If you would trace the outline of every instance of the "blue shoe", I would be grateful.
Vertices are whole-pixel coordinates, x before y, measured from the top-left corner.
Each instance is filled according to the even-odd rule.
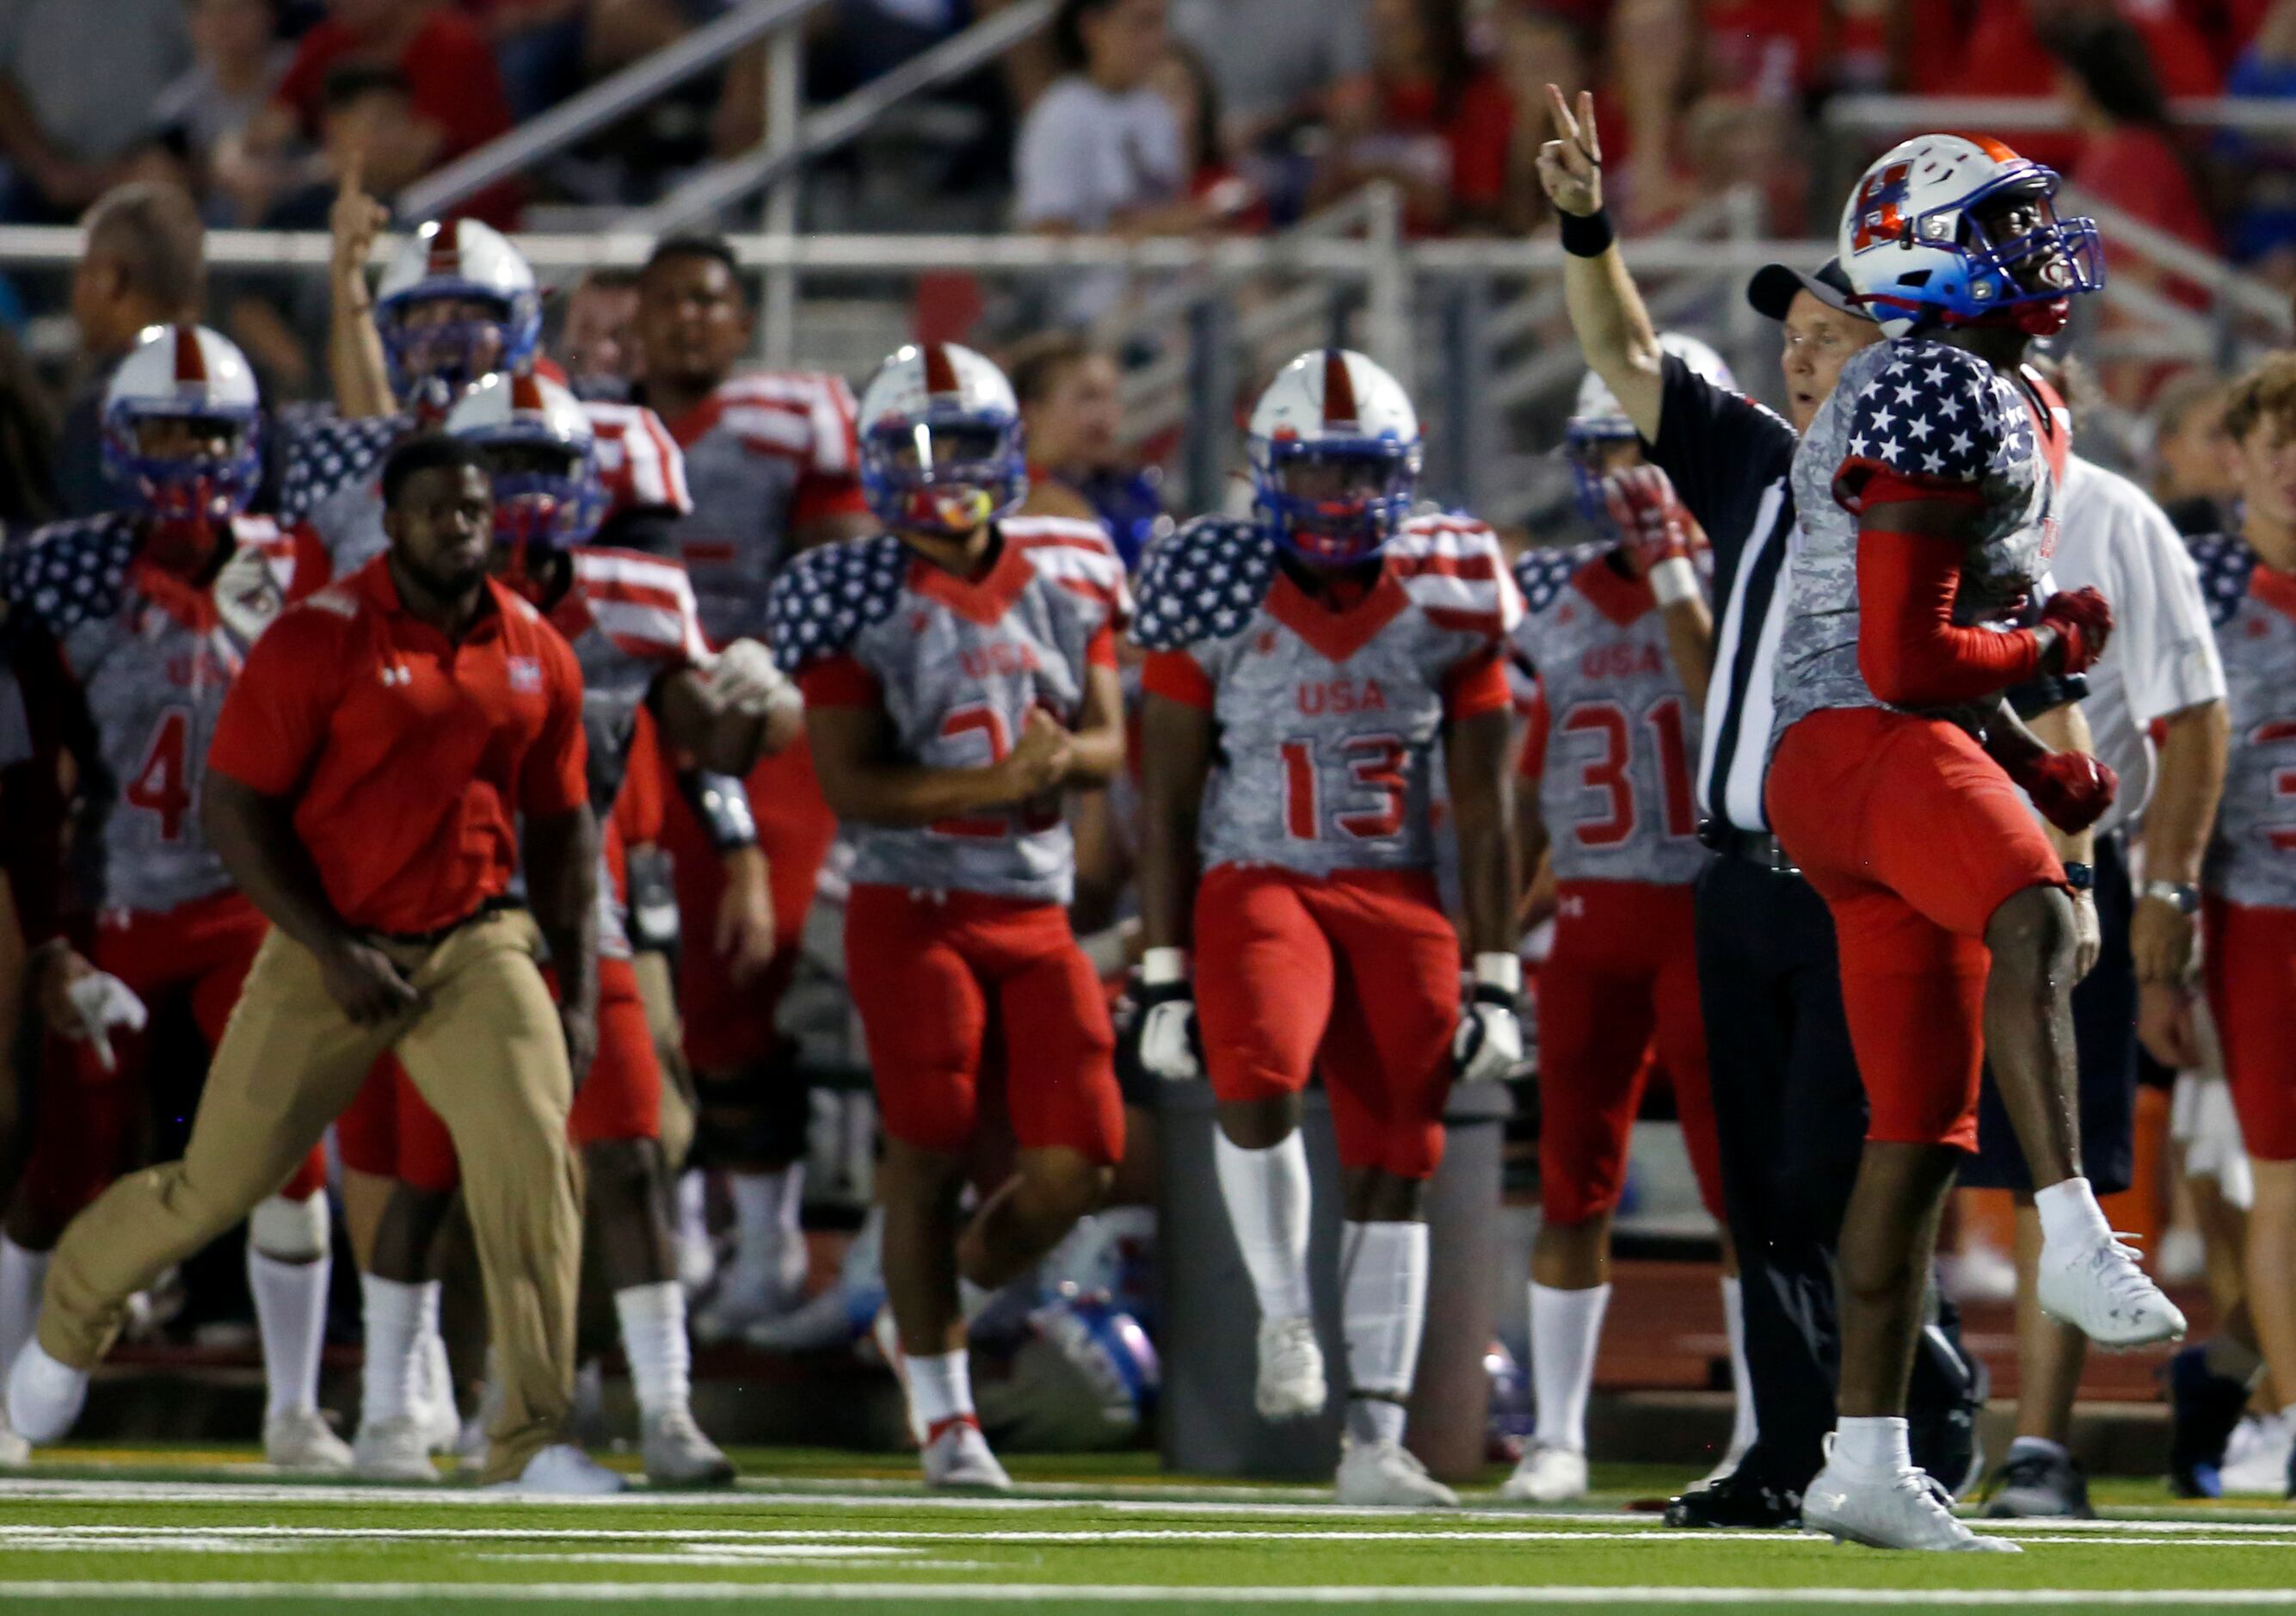
[[[2169,1485],[2173,1493],[2181,1497],[2218,1497],[2222,1496],[2221,1468],[2227,1441],[2245,1409],[2250,1389],[2238,1380],[2217,1374],[2208,1366],[2204,1345],[2193,1345],[2176,1352],[2165,1372],[2172,1423]]]

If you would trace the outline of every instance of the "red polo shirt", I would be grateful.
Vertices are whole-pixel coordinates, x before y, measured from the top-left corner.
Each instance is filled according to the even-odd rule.
[[[225,701],[209,755],[209,765],[264,794],[295,799],[294,821],[335,909],[351,926],[389,933],[423,933],[459,921],[507,890],[517,857],[515,815],[563,815],[587,801],[580,671],[569,646],[525,600],[489,580],[487,610],[459,644],[407,612],[381,558],[288,611],[255,644]]]

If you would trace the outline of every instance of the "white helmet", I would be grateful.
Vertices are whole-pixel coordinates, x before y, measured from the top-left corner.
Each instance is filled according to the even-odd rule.
[[[542,323],[539,295],[531,267],[500,233],[475,219],[459,218],[425,223],[400,245],[379,283],[374,316],[398,392],[438,411],[486,373],[528,369],[538,347]],[[418,303],[447,299],[481,302],[493,308],[492,317],[409,328],[406,314]]]
[[[1018,403],[1008,379],[994,363],[972,349],[951,342],[904,346],[883,362],[861,395],[858,423],[860,480],[867,504],[887,528],[954,537],[970,533],[1016,507],[1027,493],[1028,480]]]
[[[2070,296],[2100,289],[2104,274],[2096,227],[2089,218],[2058,219],[2054,211],[2058,174],[1988,137],[1938,134],[1915,136],[1892,148],[1865,172],[1843,212],[1836,242],[1840,264],[1866,308],[1890,337],[1902,336],[1923,324],[1968,324],[2009,310],[2017,324],[2038,335],[2062,329]]]
[[[160,520],[212,526],[244,511],[261,481],[259,395],[254,373],[242,351],[231,340],[205,326],[185,324],[152,325],[140,333],[136,346],[116,368],[105,390],[102,413],[103,464],[115,490],[142,514]],[[159,420],[201,422],[203,440],[228,446],[183,455],[153,455],[145,450],[142,427]]]
[[[1282,368],[1257,401],[1250,419],[1248,445],[1253,472],[1254,504],[1272,540],[1308,562],[1342,566],[1374,555],[1395,535],[1410,512],[1423,452],[1418,417],[1407,395],[1394,377],[1363,354],[1337,347],[1303,353]]]
[[[593,429],[586,411],[565,386],[527,373],[487,375],[455,405],[444,422],[447,433],[478,445],[487,461],[494,495],[494,524],[497,543],[570,546],[589,538],[602,519],[605,503],[595,463]]]
[[[1600,374],[1590,369],[1582,377],[1570,420],[1565,423],[1564,451],[1571,465],[1580,509],[1590,520],[1601,523],[1606,520],[1599,450],[1605,444],[1635,441],[1640,433]],[[1681,359],[1693,373],[1718,388],[1736,391],[1733,373],[1718,353],[1700,339],[1681,332],[1665,332],[1658,339],[1662,350]]]

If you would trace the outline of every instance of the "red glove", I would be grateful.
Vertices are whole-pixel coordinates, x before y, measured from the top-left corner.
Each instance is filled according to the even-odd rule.
[[[2071,751],[2037,754],[2032,760],[2010,771],[2013,781],[2025,791],[2043,816],[2062,832],[2070,834],[2090,828],[2103,816],[2114,800],[2120,782],[2114,770],[2089,753]]]
[[[1656,466],[1639,465],[1611,474],[1603,480],[1606,508],[1621,537],[1622,546],[1636,576],[1646,576],[1663,561],[1689,558],[1697,526],[1680,501],[1666,473]]]
[[[2080,674],[2091,668],[2103,654],[2113,627],[2113,615],[2108,601],[2094,588],[2085,587],[2078,590],[2054,594],[2041,608],[2039,625],[2057,630],[2062,644],[2062,664],[2059,671],[2067,676]]]

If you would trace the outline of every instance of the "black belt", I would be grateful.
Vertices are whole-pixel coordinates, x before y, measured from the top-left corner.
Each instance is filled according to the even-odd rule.
[[[1707,846],[1726,857],[1753,864],[1775,873],[1798,876],[1802,873],[1772,833],[1745,832],[1718,819],[1708,819],[1700,825],[1699,839]]]
[[[475,909],[460,919],[427,931],[414,933],[373,932],[370,934],[381,941],[398,946],[428,947],[443,941],[464,927],[495,914],[523,906],[516,900],[506,896],[496,896],[486,899]]]

